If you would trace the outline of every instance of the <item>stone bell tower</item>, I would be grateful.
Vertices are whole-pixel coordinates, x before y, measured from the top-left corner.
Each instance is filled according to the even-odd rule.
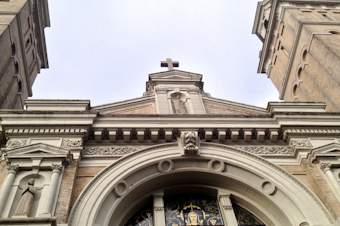
[[[263,43],[263,47],[260,53],[260,60],[258,69],[258,73],[266,73],[279,91],[280,100],[299,102],[325,102],[327,105],[326,110],[336,112],[340,111],[340,32],[340,6],[339,1],[329,0],[308,1],[300,0],[291,1],[287,0],[282,1],[278,0],[265,0],[258,3],[255,20],[253,28],[253,33],[257,35]]]
[[[0,109],[22,109],[27,98],[33,96],[32,87],[34,82],[41,68],[49,68],[48,62],[44,28],[50,26],[48,4],[48,0],[10,0],[0,0]]]

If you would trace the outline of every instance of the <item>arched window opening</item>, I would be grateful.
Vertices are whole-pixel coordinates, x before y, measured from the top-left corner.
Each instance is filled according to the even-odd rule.
[[[20,79],[18,81],[18,92],[21,92],[22,90],[22,83]]]
[[[274,64],[275,65],[277,60],[277,56],[276,54],[274,61],[273,65]]]
[[[15,68],[15,74],[18,74],[19,72],[19,66],[18,62],[15,62],[15,66],[14,64]]]
[[[297,77],[300,81],[301,80],[302,68],[299,68],[297,75]]]
[[[308,54],[307,50],[304,50],[302,57],[303,62],[305,62],[306,64],[307,60],[307,52]]]
[[[294,85],[293,90],[293,95],[296,96],[297,96],[297,90],[298,86],[296,85]]]
[[[265,30],[266,29],[268,28],[268,20],[265,20],[264,23]]]
[[[329,31],[329,33],[336,35],[340,35],[340,32],[338,31]]]
[[[187,226],[200,225],[204,226],[217,225],[222,226],[224,225],[222,217],[220,213],[218,202],[216,197],[198,194],[187,195],[175,195],[164,198],[164,203],[165,225],[168,226]],[[150,202],[135,213],[127,222],[124,226],[153,226],[153,207],[151,202]],[[250,212],[243,208],[233,203],[233,208],[238,225],[239,226],[265,226],[265,224]]]
[[[279,41],[277,49],[278,52],[279,50],[281,45],[281,41]]]
[[[13,57],[16,53],[16,47],[14,41],[11,46],[12,50],[12,55]]]

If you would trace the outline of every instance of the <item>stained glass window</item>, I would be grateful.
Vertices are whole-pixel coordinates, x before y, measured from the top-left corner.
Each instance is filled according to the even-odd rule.
[[[223,222],[218,205],[216,197],[203,195],[177,195],[164,198],[165,226],[196,226],[224,225]],[[153,209],[152,202],[151,202],[139,210],[134,214],[124,226],[153,226]],[[239,226],[266,226],[257,217],[245,209],[233,203],[233,209]]]
[[[197,195],[195,196],[189,195],[186,196],[176,196],[165,198],[164,202],[165,210],[166,226],[174,226],[197,225],[224,225],[218,207],[216,197]]]
[[[125,225],[126,226],[153,226],[153,216],[152,205],[148,204],[150,205],[147,205],[142,208],[133,215]]]
[[[265,224],[263,223],[252,214],[246,210],[241,207],[237,205],[233,204],[233,207],[234,211],[238,224],[238,226],[265,226]]]

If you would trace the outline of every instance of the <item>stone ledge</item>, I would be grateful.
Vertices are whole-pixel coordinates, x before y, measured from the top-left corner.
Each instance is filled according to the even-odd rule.
[[[0,225],[15,226],[29,225],[32,226],[56,226],[56,218],[54,217],[41,217],[33,218],[35,217],[31,217],[27,218],[0,218]]]

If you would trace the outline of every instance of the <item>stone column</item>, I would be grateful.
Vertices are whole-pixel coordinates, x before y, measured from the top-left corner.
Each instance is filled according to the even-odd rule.
[[[52,214],[52,209],[56,195],[57,187],[58,189],[59,176],[63,165],[60,163],[53,162],[51,167],[53,172],[52,174],[49,188],[49,192],[48,192],[43,213],[44,215],[46,214],[49,216],[53,215]]]
[[[13,164],[7,166],[8,172],[7,176],[2,186],[2,188],[0,192],[0,217],[7,200],[7,198],[8,196],[14,180],[17,172],[19,168],[19,164],[15,164],[11,163]]]
[[[340,197],[340,186],[338,182],[334,176],[330,168],[331,168],[331,163],[326,161],[322,161],[320,165],[320,167],[323,171],[329,180],[331,184],[331,185],[335,190],[339,197]]]
[[[222,217],[224,222],[224,225],[229,226],[238,226],[237,220],[235,214],[233,210],[232,204],[230,198],[230,194],[221,192],[219,192],[218,199]]]
[[[163,191],[160,191],[153,194],[154,199],[153,202],[153,209],[154,207],[153,214],[153,225],[162,226],[166,226],[165,221],[164,205],[164,201],[163,198],[164,194]]]

